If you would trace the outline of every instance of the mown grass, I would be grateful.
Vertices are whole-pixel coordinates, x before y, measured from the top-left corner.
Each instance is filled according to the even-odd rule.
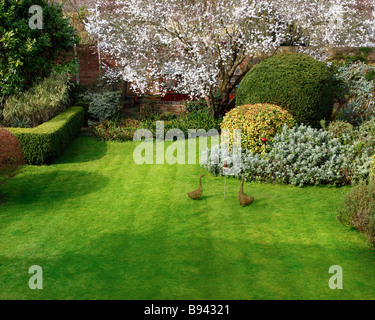
[[[90,137],[82,136],[75,141],[58,161],[47,167],[27,167],[23,173],[1,188],[6,200],[0,207],[0,299],[375,299],[375,250],[366,245],[363,235],[342,226],[336,220],[336,211],[349,188],[317,187],[299,188],[281,185],[245,183],[245,192],[255,197],[255,202],[248,208],[239,207],[237,197],[240,181],[235,179],[227,179],[227,199],[223,200],[223,178],[211,176],[198,165],[136,165],[133,160],[134,143],[99,142]],[[41,265],[44,273],[44,290],[30,290],[28,286],[30,265]],[[343,267],[344,290],[331,290],[327,284],[331,275],[327,271],[332,264]],[[206,174],[203,179],[204,195],[200,201],[190,200],[185,194],[197,188],[199,174]]]

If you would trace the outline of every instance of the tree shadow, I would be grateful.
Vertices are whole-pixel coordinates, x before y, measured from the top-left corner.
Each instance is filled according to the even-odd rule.
[[[83,163],[101,159],[103,157],[104,157],[107,151],[107,145],[105,141],[101,141],[94,137],[89,136],[80,134],[80,136],[71,143],[65,151],[53,164],[76,163]]]
[[[375,279],[371,270],[375,263],[375,259],[370,248],[355,245],[350,242],[325,247],[320,244],[304,244],[297,240],[293,243],[284,244],[277,241],[265,243],[244,237],[240,241],[226,238],[216,239],[199,234],[193,229],[184,237],[156,228],[147,233],[138,233],[134,230],[103,234],[95,238],[81,237],[78,251],[53,241],[40,249],[35,248],[26,254],[13,256],[5,255],[0,256],[0,272],[7,276],[0,279],[0,299],[130,299],[134,300],[165,299],[202,299],[295,298],[307,299],[368,298],[374,298],[373,287]],[[348,270],[347,276],[349,283],[362,282],[362,292],[332,290],[328,289],[328,267],[337,263]],[[30,290],[27,285],[29,279],[28,268],[33,265],[40,265],[43,269],[43,290]]]
[[[3,186],[2,191],[2,199],[6,198],[5,203],[13,203],[29,205],[37,202],[44,202],[49,203],[62,201],[86,195],[90,193],[96,192],[108,184],[108,178],[97,173],[83,171],[61,170],[40,173],[26,172],[16,177]]]

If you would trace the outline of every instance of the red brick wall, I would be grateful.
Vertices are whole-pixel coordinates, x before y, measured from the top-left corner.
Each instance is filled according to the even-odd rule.
[[[94,82],[98,79],[99,75],[99,68],[98,57],[97,52],[95,46],[78,46],[77,50],[77,54],[79,59],[80,72],[79,73],[79,79],[80,83],[85,85],[92,86]]]
[[[79,61],[79,83],[92,87],[99,77],[99,64],[97,51],[96,46],[77,46],[77,54]],[[126,86],[127,87],[125,92],[123,89],[123,83],[120,89],[123,90],[123,96],[124,95],[137,96],[130,88],[130,84],[128,82]],[[102,62],[109,67],[114,65],[114,61],[105,57],[102,57]],[[106,74],[105,73],[105,69],[102,68],[102,75]],[[73,80],[76,80],[75,76]]]
[[[181,112],[185,111],[185,107],[181,103],[175,102],[163,102],[161,101],[155,105],[154,108],[165,114],[168,113],[172,113],[176,115],[180,114]],[[142,113],[144,106],[142,103],[140,106],[140,113]]]

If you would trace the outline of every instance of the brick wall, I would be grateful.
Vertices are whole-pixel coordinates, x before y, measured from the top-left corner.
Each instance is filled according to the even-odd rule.
[[[153,107],[159,111],[165,114],[167,113],[171,113],[177,115],[184,111],[185,111],[185,109],[184,105],[180,102],[158,101]],[[141,114],[145,107],[145,105],[141,103],[140,108],[140,112]]]
[[[98,57],[97,52],[95,46],[78,46],[77,50],[77,54],[79,59],[79,79],[80,83],[85,85],[92,86],[99,76],[99,68]]]
[[[77,47],[77,54],[79,61],[79,83],[92,87],[99,78],[99,64],[97,50],[96,46],[85,46],[81,45]],[[125,82],[121,84],[119,89],[123,91],[123,97],[126,95],[133,96],[138,95],[132,91],[130,87],[130,83],[125,83]],[[106,57],[102,57],[103,64],[109,67],[114,67],[114,61]],[[106,74],[105,73],[105,69],[102,68],[102,75]],[[76,77],[72,78],[75,82]]]

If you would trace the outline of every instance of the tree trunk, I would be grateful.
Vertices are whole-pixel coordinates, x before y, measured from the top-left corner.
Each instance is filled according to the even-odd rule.
[[[205,97],[205,100],[208,107],[211,111],[212,115],[216,118],[223,115],[232,108],[230,105],[229,97],[229,93],[221,93],[220,97],[215,98],[213,94],[211,94]]]
[[[103,78],[102,77],[102,61],[100,49],[100,41],[98,37],[97,42],[97,47],[98,61],[99,67],[98,71],[99,75],[99,79]],[[96,3],[95,8],[95,12],[98,17],[98,3]]]
[[[227,83],[221,92],[220,103],[219,102],[220,108],[219,107],[220,113],[220,115],[223,115],[230,110],[229,101],[230,101],[229,96],[230,92],[232,91],[229,83]]]
[[[216,117],[217,115],[215,113],[215,103],[214,98],[212,94],[210,94],[204,97],[204,98],[206,102],[207,106],[211,112],[212,115]]]

